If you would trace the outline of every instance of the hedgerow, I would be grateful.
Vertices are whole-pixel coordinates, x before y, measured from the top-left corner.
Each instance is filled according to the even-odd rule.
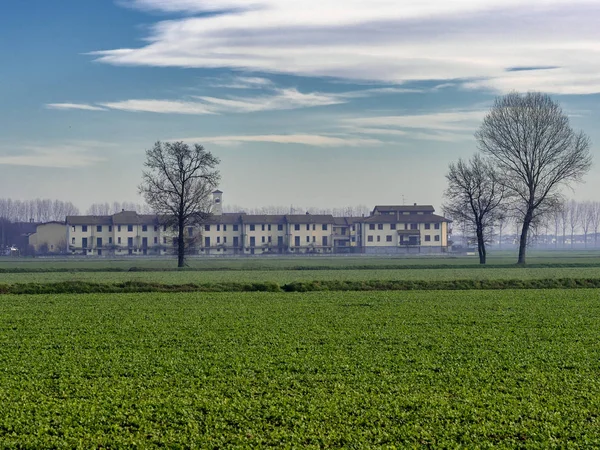
[[[363,281],[341,280],[324,280],[300,281],[283,284],[272,282],[240,282],[172,284],[131,281],[116,283],[102,283],[78,281],[68,281],[49,283],[28,283],[0,284],[0,294],[54,294],[75,293],[79,294],[102,293],[165,292],[298,292],[325,291],[391,291],[430,290],[491,290],[514,289],[559,289],[600,288],[600,278],[548,278],[544,279],[448,280],[377,280]]]

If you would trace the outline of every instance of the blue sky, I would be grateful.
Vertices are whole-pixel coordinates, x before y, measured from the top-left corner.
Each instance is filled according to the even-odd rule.
[[[600,85],[600,5],[590,0],[456,0],[370,0],[307,0],[298,3],[279,0],[100,0],[7,1],[0,16],[0,51],[3,60],[0,82],[0,196],[18,198],[52,197],[75,202],[83,211],[92,202],[140,201],[137,192],[145,151],[157,140],[181,140],[202,144],[221,159],[223,202],[251,207],[274,205],[332,207],[413,202],[441,205],[447,164],[476,151],[473,134],[495,96],[512,91],[536,90],[550,93],[571,117],[572,124],[590,135],[597,161]],[[600,172],[597,162],[585,181],[567,196],[600,200]]]

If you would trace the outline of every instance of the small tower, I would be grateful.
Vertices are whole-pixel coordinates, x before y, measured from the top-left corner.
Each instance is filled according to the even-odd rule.
[[[213,197],[212,214],[218,216],[222,215],[222,196],[223,192],[219,190],[212,191]]]

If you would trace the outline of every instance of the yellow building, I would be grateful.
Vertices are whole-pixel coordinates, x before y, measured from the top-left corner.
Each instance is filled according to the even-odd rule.
[[[66,253],[68,248],[67,243],[67,230],[64,222],[59,222],[54,221],[36,225],[36,231],[29,236],[29,245],[33,247],[36,254],[55,254]]]
[[[406,205],[376,206],[369,217],[334,217],[330,215],[295,214],[283,215],[251,215],[243,213],[222,213],[222,191],[213,192],[213,216],[201,224],[187,227],[185,231],[186,248],[189,255],[232,255],[356,253],[389,254],[446,252],[448,246],[449,220],[434,213],[434,208],[429,205]],[[72,253],[98,256],[147,255],[158,255],[175,253],[177,248],[176,232],[155,215],[140,215],[128,210],[109,216],[67,216],[66,241]]]

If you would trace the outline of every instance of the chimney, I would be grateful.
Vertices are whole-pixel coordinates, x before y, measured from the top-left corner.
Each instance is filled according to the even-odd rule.
[[[417,203],[414,203],[414,206],[417,206]]]

